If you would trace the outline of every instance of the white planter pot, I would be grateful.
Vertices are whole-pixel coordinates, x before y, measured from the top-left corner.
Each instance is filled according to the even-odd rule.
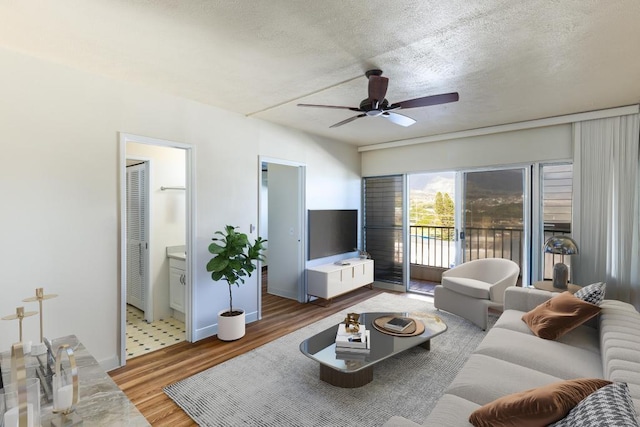
[[[236,316],[223,316],[222,314],[229,310],[223,310],[218,313],[218,338],[223,341],[233,341],[239,339],[245,335],[245,313],[243,309],[234,309],[234,311],[241,311],[242,313]]]

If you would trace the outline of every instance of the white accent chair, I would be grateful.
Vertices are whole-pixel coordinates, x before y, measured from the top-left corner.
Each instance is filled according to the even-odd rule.
[[[442,275],[441,285],[436,286],[434,294],[434,306],[462,317],[474,323],[486,331],[488,320],[488,309],[493,308],[502,311],[504,302],[504,294],[507,287],[516,285],[520,270],[518,264],[510,260],[501,258],[486,258],[466,262],[449,270],[445,271]]]

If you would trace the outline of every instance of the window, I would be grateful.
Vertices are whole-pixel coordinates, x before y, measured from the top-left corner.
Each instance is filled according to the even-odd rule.
[[[571,235],[572,202],[573,182],[573,164],[546,164],[540,166],[541,172],[541,199],[543,228],[542,226],[543,235],[540,253],[542,260],[541,266],[542,270],[542,279],[551,281],[553,274],[553,267],[555,263],[562,262],[570,268],[570,257],[565,257],[561,255],[544,253],[544,244],[551,236],[560,234]]]
[[[374,280],[404,285],[404,241],[403,237],[404,195],[404,179],[402,175],[393,176],[364,178],[363,183],[364,211],[364,245],[365,249],[375,261],[375,267]]]

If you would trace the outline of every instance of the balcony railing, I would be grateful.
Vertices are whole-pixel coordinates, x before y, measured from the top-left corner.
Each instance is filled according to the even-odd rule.
[[[524,230],[516,228],[485,228],[467,227],[463,250],[465,251],[465,260],[470,260],[495,257],[510,259],[522,267]],[[410,263],[430,267],[447,269],[454,265],[456,258],[456,240],[454,227],[438,226],[410,226]],[[550,279],[554,263],[562,261],[562,255],[545,254],[545,279]],[[567,230],[544,230],[544,242],[553,235],[564,234],[569,234]],[[569,265],[568,258],[564,258],[564,263]]]
[[[453,227],[437,226],[410,226],[410,263],[442,268],[450,268],[454,264],[456,258],[455,253],[456,249],[455,240],[455,230]]]

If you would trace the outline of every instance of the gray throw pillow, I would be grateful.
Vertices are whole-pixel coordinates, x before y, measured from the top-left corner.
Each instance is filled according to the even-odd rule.
[[[566,417],[549,426],[550,427],[590,427],[594,426],[603,427],[639,427],[633,402],[630,396],[627,383],[617,382],[603,387],[588,396],[579,403],[568,413]]]
[[[606,288],[606,283],[602,282],[597,282],[584,287],[577,291],[574,295],[578,298],[595,305],[599,305],[604,300]]]

